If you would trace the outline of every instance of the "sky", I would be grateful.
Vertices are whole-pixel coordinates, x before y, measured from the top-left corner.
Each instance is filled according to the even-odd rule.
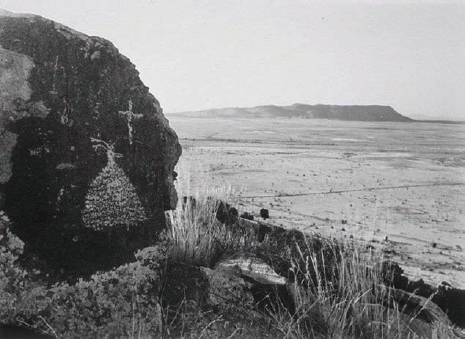
[[[226,107],[244,107],[262,105],[289,105],[293,104],[388,105],[403,115],[415,118],[438,118],[465,121],[465,1],[349,0],[343,1],[289,0],[64,0],[0,0],[0,8],[12,11],[38,14],[61,23],[86,34],[103,37],[109,40],[136,65],[142,80],[160,102],[166,113]]]

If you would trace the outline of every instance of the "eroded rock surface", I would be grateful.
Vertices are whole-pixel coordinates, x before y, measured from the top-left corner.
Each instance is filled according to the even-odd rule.
[[[159,103],[140,79],[134,65],[107,40],[88,36],[41,17],[0,12],[0,210],[4,210],[12,222],[12,231],[26,243],[24,262],[46,272],[58,280],[88,275],[98,270],[108,269],[133,259],[134,251],[155,243],[159,233],[165,226],[164,211],[176,207],[176,195],[173,184],[175,177],[174,167],[182,151],[176,135],[163,115]]]

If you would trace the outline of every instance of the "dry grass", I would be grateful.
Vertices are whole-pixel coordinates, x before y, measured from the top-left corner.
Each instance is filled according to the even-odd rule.
[[[171,250],[171,257],[186,262],[200,266],[209,267],[213,267],[217,259],[226,252],[233,251],[239,251],[244,248],[252,245],[254,239],[249,239],[216,220],[216,213],[221,203],[226,203],[234,205],[235,199],[235,190],[230,186],[215,187],[211,188],[207,186],[201,191],[191,192],[190,188],[188,184],[189,178],[187,173],[188,179],[182,182],[177,182],[176,188],[179,196],[177,210],[166,212],[169,221],[168,232],[170,238],[173,243]]]

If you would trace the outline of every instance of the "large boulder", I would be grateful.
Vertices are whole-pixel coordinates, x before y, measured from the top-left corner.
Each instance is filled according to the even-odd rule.
[[[0,10],[0,209],[5,211],[12,223],[11,230],[26,243],[23,263],[47,273],[53,280],[78,278],[133,260],[135,251],[156,242],[158,234],[165,228],[164,210],[175,208],[177,200],[173,182],[176,176],[174,168],[182,151],[177,137],[164,116],[159,103],[142,82],[135,67],[110,41],[97,37],[91,37],[49,20],[35,15],[20,15]]]

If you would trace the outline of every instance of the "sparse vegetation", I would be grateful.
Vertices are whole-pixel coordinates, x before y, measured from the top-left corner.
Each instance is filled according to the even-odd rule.
[[[317,236],[307,237],[296,231],[288,231],[270,226],[239,222],[229,225],[218,222],[215,217],[219,201],[230,202],[234,195],[231,189],[216,189],[192,195],[178,186],[180,197],[178,209],[168,213],[169,227],[161,243],[138,252],[134,262],[104,273],[95,274],[89,281],[80,280],[75,284],[62,283],[50,286],[34,279],[34,272],[26,272],[14,263],[22,251],[22,242],[12,234],[8,232],[9,244],[1,248],[0,275],[0,322],[35,328],[54,337],[225,337],[340,338],[405,338],[428,337],[437,338],[454,336],[452,328],[446,323],[428,323],[421,320],[420,314],[431,300],[426,300],[422,307],[412,312],[396,301],[391,288],[385,284],[382,258],[371,252],[362,252],[333,240]],[[279,274],[287,278],[286,286],[272,286],[259,284],[237,274],[229,274],[215,270],[216,265],[225,257],[235,257],[241,255],[255,256],[264,260]]]

